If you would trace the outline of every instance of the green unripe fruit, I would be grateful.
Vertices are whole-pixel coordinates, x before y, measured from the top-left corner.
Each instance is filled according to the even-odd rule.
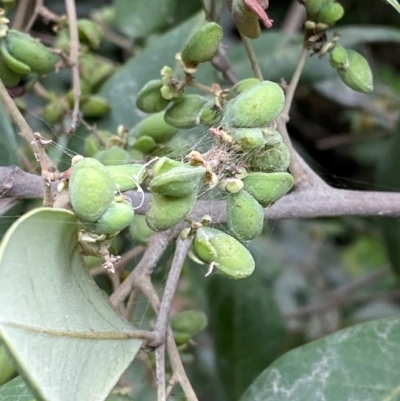
[[[1,386],[9,381],[17,372],[15,368],[15,366],[12,360],[7,353],[4,346],[0,340],[0,386]]]
[[[167,107],[171,100],[164,99],[161,94],[161,89],[163,85],[161,80],[151,80],[145,84],[138,94],[136,100],[136,105],[138,109],[146,113],[155,113],[159,112],[163,110]]]
[[[192,310],[187,310],[176,314],[170,318],[170,323],[171,327],[174,332],[185,333],[191,337],[197,334],[206,328],[208,321],[207,316],[203,312]]]
[[[88,19],[79,19],[77,22],[77,26],[78,30],[79,38],[82,43],[88,44],[90,48],[96,50],[98,49],[103,38],[103,33],[101,29],[97,24],[92,21]]]
[[[88,135],[85,139],[84,144],[84,148],[85,156],[88,157],[92,157],[97,153],[100,151],[101,147],[99,141],[95,135]],[[103,141],[105,145],[106,147],[108,143],[108,142],[112,135],[112,133],[108,131],[102,130],[98,130],[97,133]]]
[[[352,50],[347,50],[348,62],[347,68],[337,69],[337,72],[340,78],[347,86],[356,91],[368,94],[373,91],[373,79],[372,72],[368,63],[366,59],[358,53]]]
[[[30,67],[31,71],[39,75],[45,75],[53,71],[56,65],[61,59],[48,48],[38,41],[29,35],[12,29],[10,29],[3,40],[5,40],[8,52],[16,59]]]
[[[150,137],[157,143],[165,143],[169,141],[178,131],[178,129],[166,123],[164,117],[165,112],[160,112],[151,115],[142,120],[131,129],[129,133],[130,139],[139,138],[145,136]]]
[[[207,102],[208,100],[201,96],[194,94],[184,96],[180,102],[172,104],[166,111],[164,117],[166,123],[174,127],[179,128],[187,129],[192,128],[199,124],[200,120],[199,115],[203,107]]]
[[[147,176],[147,170],[143,165],[139,164],[125,164],[127,165],[106,166],[106,168],[115,183],[117,191],[122,192],[135,189],[139,183],[140,186],[144,181]]]
[[[150,153],[157,148],[157,144],[153,138],[149,136],[142,136],[134,141],[132,144],[132,148],[137,150],[145,154],[149,154]]]
[[[86,118],[99,118],[104,116],[110,113],[111,107],[107,100],[104,97],[96,95],[91,95],[87,99],[81,106],[82,115]]]
[[[42,113],[42,117],[47,123],[52,124],[52,125],[57,124],[62,121],[63,118],[66,110],[61,100],[59,99],[55,99],[55,100],[50,102],[43,108]]]
[[[69,181],[69,194],[72,207],[79,219],[85,222],[95,222],[106,210],[114,199],[114,194],[115,184],[105,166],[97,160],[92,158],[85,158],[76,163],[72,168],[72,172]]]
[[[105,234],[110,235],[118,233],[125,228],[129,226],[132,222],[134,218],[134,212],[132,206],[130,202],[126,200],[119,200],[119,201],[111,203],[104,213],[103,213],[95,224],[88,227],[97,234]]]
[[[79,56],[79,70],[81,78],[89,87],[91,92],[96,92],[100,87],[112,74],[116,68],[112,63],[105,60],[100,60],[90,53],[85,53]]]
[[[214,125],[216,125],[221,121],[223,114],[222,115],[222,111],[216,104],[215,106],[214,100],[210,100],[205,104],[204,105],[200,112],[199,119],[200,119],[200,123],[206,126],[210,127]]]
[[[239,145],[240,149],[244,151],[258,148],[262,148],[266,143],[263,132],[261,128],[238,128],[232,130],[232,137],[235,142]]]
[[[0,46],[1,54],[5,62],[9,69],[11,69],[14,73],[22,75],[26,75],[30,73],[32,71],[31,70],[30,66],[20,61],[13,56],[8,50],[5,40],[1,40]]]
[[[257,155],[252,156],[248,161],[250,169],[254,171],[273,172],[278,172],[285,171],[290,165],[290,152],[286,144],[282,142],[272,147],[266,147],[264,151]]]
[[[255,267],[255,263],[253,258],[249,251],[237,240],[231,236],[221,231],[207,227],[202,227],[197,230],[193,243],[192,250],[197,257],[204,262],[209,264],[214,263],[218,273],[233,279],[240,279],[250,276],[253,272]]]
[[[100,161],[106,166],[110,166],[123,165],[131,163],[132,161],[131,155],[125,150],[119,147],[114,146],[110,148],[98,152],[92,157]]]
[[[154,177],[150,183],[150,187],[151,191],[168,196],[177,197],[185,197],[193,193],[197,194],[198,191],[206,171],[204,167],[199,166],[195,167],[188,165],[185,165],[173,168],[167,172]]]
[[[294,179],[292,175],[286,172],[267,173],[259,172],[251,172],[243,180],[245,190],[251,195],[264,207],[266,207],[283,197],[292,187],[294,182]]]
[[[260,36],[261,32],[260,26],[258,18],[255,14],[250,11],[243,0],[234,0],[229,2],[233,5],[231,5],[232,15],[233,20],[239,31],[246,36],[252,39],[256,39]]]
[[[334,24],[343,17],[344,13],[344,9],[340,3],[336,2],[331,2],[324,7],[323,7],[318,16],[318,20],[317,22],[329,25],[333,25]]]
[[[207,22],[195,33],[186,45],[181,54],[181,58],[185,65],[192,67],[196,67],[200,63],[206,62],[211,60],[218,50],[221,41],[223,36],[223,30],[221,26],[214,22]]]
[[[344,47],[338,46],[336,46],[332,51],[330,55],[330,64],[333,68],[338,69],[347,69],[349,64],[347,51]]]
[[[242,190],[237,193],[229,195],[227,199],[227,223],[231,234],[241,242],[249,241],[257,236],[262,232],[264,219],[263,207],[254,199],[254,197],[244,190]]]
[[[227,103],[225,115],[221,125],[226,125],[239,128],[250,128],[263,127],[274,121],[282,111],[285,103],[285,96],[281,87],[275,83],[270,81],[264,81],[255,85],[243,92]]]
[[[146,214],[146,222],[150,228],[156,231],[162,231],[170,228],[184,220],[184,219],[193,207],[196,201],[196,192],[186,197],[175,197],[165,196],[157,193],[153,193]]]
[[[308,15],[313,21],[318,22],[316,19],[323,8],[330,4],[332,0],[305,0],[304,3]]]
[[[266,142],[266,145],[271,146],[277,145],[279,143],[283,142],[283,139],[280,133],[274,129],[270,127],[264,127],[266,128],[262,128],[263,135]]]
[[[191,340],[191,336],[190,335],[186,333],[182,333],[175,331],[174,330],[173,334],[175,342],[178,346],[183,345],[187,343]]]
[[[140,243],[138,244],[146,245],[151,236],[154,234],[154,230],[153,230],[147,225],[146,221],[145,216],[141,215],[136,215],[134,219],[130,225],[129,231],[132,238],[135,242]]]
[[[153,176],[154,178],[162,174],[164,174],[174,168],[183,166],[184,164],[183,162],[176,160],[171,159],[167,157],[161,157],[153,166]]]
[[[22,75],[17,73],[10,69],[6,63],[0,53],[0,78],[6,88],[13,88],[17,86],[20,82],[22,78]]]
[[[0,78],[3,83],[6,87],[7,88],[12,88],[18,85],[22,77],[23,76],[15,72],[11,69],[9,68],[2,55],[0,53]]]
[[[230,88],[228,93],[226,97],[227,102],[228,101],[236,97],[237,96],[241,93],[261,82],[258,78],[256,78],[250,77],[252,78],[247,78],[242,80],[238,82],[231,88]]]

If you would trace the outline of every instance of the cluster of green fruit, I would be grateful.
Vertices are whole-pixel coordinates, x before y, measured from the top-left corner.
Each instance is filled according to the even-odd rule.
[[[68,184],[68,189],[70,202],[75,213],[84,225],[87,231],[104,237],[115,235],[132,223],[134,217],[134,213],[132,205],[128,199],[122,195],[122,192],[137,188],[146,179],[147,171],[142,164],[133,164],[110,166],[106,166],[96,159],[77,156],[73,159]]]
[[[8,22],[7,18],[1,17],[3,23],[0,26],[0,78],[7,88],[12,88],[17,86],[23,81],[31,84],[37,81],[38,77],[48,74],[55,69],[57,63],[60,62],[60,58],[52,51],[30,35],[13,29],[8,29],[8,25],[3,22]]]
[[[111,108],[108,102],[104,97],[97,95],[97,93],[104,82],[114,73],[116,69],[115,65],[111,62],[94,54],[91,50],[97,50],[103,39],[103,32],[96,23],[88,19],[79,19],[77,22],[80,44],[79,64],[80,86],[81,93],[80,100],[80,110],[84,118],[99,118],[105,116],[110,112]],[[74,97],[71,89],[66,95],[61,97],[54,93],[50,93],[47,98],[48,104],[43,108],[42,115],[43,119],[50,124],[56,124],[61,122],[68,111],[72,109],[74,105]],[[70,40],[68,27],[64,27],[58,31],[57,37],[55,43],[56,48],[68,53],[70,49]]]
[[[339,37],[336,33],[333,40],[325,44],[319,53],[322,57],[326,51],[331,51],[330,62],[331,66],[336,69],[338,75],[342,82],[352,89],[359,92],[366,93],[372,92],[373,88],[373,78],[371,70],[367,61],[364,57],[355,51],[351,50],[347,50],[340,46],[336,46],[336,42]],[[304,27],[313,35],[316,32],[324,33],[326,29],[333,25],[344,16],[344,9],[341,4],[334,0],[304,0],[304,4],[307,12],[307,20]]]

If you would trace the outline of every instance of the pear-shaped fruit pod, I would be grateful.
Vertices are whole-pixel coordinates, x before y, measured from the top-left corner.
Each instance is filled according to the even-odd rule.
[[[238,129],[233,129],[231,134],[234,141],[239,145],[240,149],[244,151],[249,150],[257,149],[258,148],[262,148],[266,143],[263,132],[261,128],[236,128]]]
[[[100,46],[100,44],[103,38],[103,33],[101,29],[97,24],[92,21],[88,19],[79,19],[77,22],[77,26],[78,30],[79,38],[82,43],[88,44],[91,49],[97,50]]]
[[[69,195],[72,207],[79,219],[85,222],[95,222],[106,210],[114,199],[114,194],[115,184],[105,166],[97,160],[92,158],[84,158],[73,165],[71,175],[69,181]]]
[[[118,147],[114,146],[110,148],[98,152],[92,157],[100,161],[106,166],[124,165],[132,162],[131,155],[125,150]]]
[[[153,193],[146,214],[146,222],[150,228],[156,231],[162,231],[170,228],[184,220],[184,219],[193,207],[196,201],[197,193],[194,193],[185,197],[175,197],[165,196],[157,193]]]
[[[146,113],[156,113],[161,111],[165,109],[171,101],[162,97],[161,91],[160,91],[163,85],[161,80],[151,80],[145,84],[138,94],[136,100],[136,105],[138,109]]]
[[[8,67],[10,69],[17,74],[24,75],[28,75],[31,71],[31,70],[30,66],[20,61],[13,56],[8,50],[7,45],[4,38],[0,42],[0,46],[1,54],[5,62],[5,63]]]
[[[112,202],[110,205],[94,225],[89,225],[89,229],[97,234],[105,234],[109,235],[116,234],[131,224],[134,218],[134,212],[131,204],[129,201],[121,199],[117,201]]]
[[[154,178],[159,176],[159,175],[167,173],[169,171],[174,168],[184,166],[183,162],[166,157],[161,157],[153,166],[153,176]]]
[[[205,263],[216,265],[217,272],[232,279],[240,279],[250,276],[253,272],[255,267],[255,263],[253,258],[249,251],[237,240],[231,236],[221,231],[207,227],[201,227],[196,232],[192,246],[192,250],[195,256]]]
[[[6,88],[12,88],[18,85],[22,77],[22,75],[17,73],[8,67],[7,63],[5,62],[4,57],[3,57],[0,52],[0,78]]]
[[[214,22],[207,22],[194,34],[186,45],[181,54],[181,59],[186,66],[191,67],[195,67],[200,63],[206,62],[211,60],[218,50],[221,41],[223,36],[223,30],[221,26]]]
[[[283,138],[281,134],[276,130],[270,127],[264,127],[266,128],[262,128],[263,135],[266,142],[266,145],[271,146],[273,146],[283,142]]]
[[[84,143],[84,148],[85,156],[89,157],[93,157],[96,153],[100,151],[101,147],[106,147],[110,138],[111,138],[112,134],[110,131],[103,130],[99,130],[98,129],[97,134],[100,138],[100,139],[103,143],[101,144],[98,138],[93,134],[86,137]]]
[[[125,164],[127,165],[106,166],[106,168],[116,185],[116,189],[121,192],[137,188],[137,186],[142,184],[146,178],[148,173],[147,169],[141,164]]]
[[[245,190],[251,195],[264,207],[266,207],[273,203],[282,197],[293,187],[294,179],[292,175],[286,172],[267,173],[259,172],[251,172],[243,180]]]
[[[132,144],[132,149],[138,150],[139,151],[145,154],[149,154],[154,151],[157,147],[157,144],[153,138],[149,136],[142,136],[134,141]]]
[[[170,323],[171,327],[174,332],[185,333],[191,337],[197,334],[206,328],[208,321],[207,316],[203,312],[192,310],[187,310],[176,314],[170,318]]]
[[[177,128],[189,129],[194,127],[199,124],[200,120],[199,115],[203,107],[207,103],[207,99],[199,95],[192,94],[190,95],[185,95],[179,103],[174,103],[166,110],[164,118],[166,123]]]
[[[366,59],[357,52],[351,50],[347,50],[348,65],[342,69],[338,69],[336,70],[341,80],[349,87],[355,91],[365,93],[367,94],[373,92],[373,79],[372,72],[368,63]]]
[[[252,78],[247,78],[240,81],[230,88],[227,94],[226,99],[228,101],[234,98],[239,95],[239,94],[252,87],[261,82],[258,78],[250,77]]]
[[[276,119],[283,110],[285,99],[284,93],[281,87],[275,83],[270,81],[264,81],[255,85],[243,92],[227,103],[222,125],[226,125],[239,128],[250,128],[263,127],[268,125]]]
[[[91,95],[86,99],[81,106],[82,115],[86,118],[98,118],[102,117],[106,115],[111,111],[111,107],[107,100],[104,97],[96,95]]]
[[[252,171],[273,172],[278,172],[285,171],[290,165],[290,152],[288,148],[285,143],[281,142],[271,147],[267,147],[259,154],[253,155],[248,161],[249,166]]]
[[[227,222],[230,233],[241,242],[249,241],[257,236],[262,232],[264,219],[263,208],[256,200],[254,197],[244,190],[242,190],[237,193],[229,195],[227,199]]]
[[[111,62],[101,59],[100,61],[97,57],[90,53],[83,53],[79,58],[79,70],[81,79],[88,85],[93,93],[97,91],[106,80],[112,75],[116,68]]]
[[[211,100],[204,104],[204,105],[200,112],[199,117],[199,122],[204,125],[210,127],[216,125],[221,121],[223,114],[221,108],[216,105],[214,101],[215,100]]]
[[[129,144],[132,144],[136,138],[139,138],[145,136],[150,137],[157,143],[165,143],[172,139],[173,136],[178,132],[177,128],[170,125],[165,122],[164,115],[165,114],[163,111],[158,113],[153,114],[147,117],[142,120],[131,129],[129,133]]]
[[[31,71],[39,75],[45,75],[53,71],[56,65],[61,59],[48,48],[38,41],[29,35],[10,28],[4,38],[8,52],[18,61],[27,65],[30,67]]]
[[[188,165],[185,165],[173,168],[167,172],[154,177],[150,183],[150,187],[151,191],[168,196],[179,197],[184,197],[193,193],[197,194],[198,191],[206,171],[204,167],[198,166],[196,167]]]
[[[153,230],[146,224],[145,216],[141,215],[136,215],[129,228],[130,235],[135,242],[142,245],[146,245],[151,236],[154,234],[154,230]]]

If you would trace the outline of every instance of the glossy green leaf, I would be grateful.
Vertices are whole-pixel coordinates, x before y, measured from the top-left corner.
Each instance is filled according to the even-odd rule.
[[[252,384],[239,401],[308,401],[312,400],[335,401],[400,401],[400,377],[399,373],[400,359],[399,345],[400,341],[400,319],[388,319],[359,324],[298,348],[282,356],[261,374]]]
[[[20,376],[19,376],[0,387],[0,401],[35,401],[35,398],[29,388]]]
[[[99,94],[105,97],[113,107],[111,113],[98,124],[103,128],[113,130],[120,124],[130,128],[139,121],[146,115],[137,109],[135,103],[137,94],[144,85],[151,80],[161,78],[160,71],[166,64],[179,73],[180,78],[183,76],[179,64],[175,59],[175,55],[182,50],[188,39],[204,22],[204,13],[200,13],[189,20],[185,22],[153,41],[137,56],[132,58],[111,77],[103,86]],[[214,69],[209,65],[200,66],[199,73],[195,76],[203,83],[209,83],[213,81],[205,82],[201,77],[208,76],[215,76],[210,72]]]
[[[156,31],[162,31],[172,26],[176,25],[181,21],[187,18],[195,12],[199,10],[201,6],[200,0],[183,1],[181,0],[164,0],[160,2],[159,0],[133,1],[131,0],[115,0],[116,20],[117,27],[126,35],[133,38],[142,37]]]
[[[400,5],[397,0],[383,0],[385,1],[389,4],[399,13],[400,13]]]
[[[0,102],[0,166],[18,165],[17,142],[14,130],[8,117],[5,112],[2,104]]]
[[[236,281],[228,280],[224,277],[216,275],[209,278],[207,289],[210,311],[210,325],[216,349],[218,369],[226,391],[232,400],[237,400],[243,392],[257,376],[260,372],[281,354],[285,336],[283,320],[273,298],[270,284],[261,270],[256,268],[255,272],[248,278]]]
[[[297,65],[301,50],[303,38],[301,34],[285,34],[281,32],[269,30],[261,35],[259,39],[252,41],[254,49],[259,61],[264,76],[269,80],[278,81],[282,78],[290,80],[293,73]],[[366,43],[389,42],[400,43],[400,30],[395,28],[379,26],[347,26],[340,28],[340,45],[349,48]],[[302,77],[303,82],[314,82],[325,79],[331,78],[336,76],[336,71],[330,66],[328,57],[320,59],[316,56],[308,57]],[[240,79],[244,79],[252,75],[251,69],[242,44],[240,43],[230,50],[229,57]]]
[[[78,242],[78,221],[73,213],[59,209],[40,208],[27,213],[13,225],[4,237],[0,250],[0,281],[2,285],[0,295],[0,336],[16,362],[19,370],[35,394],[44,401],[99,401],[104,400],[138,351],[141,341],[130,338],[135,328],[118,315],[101,291],[96,285],[85,267]]]

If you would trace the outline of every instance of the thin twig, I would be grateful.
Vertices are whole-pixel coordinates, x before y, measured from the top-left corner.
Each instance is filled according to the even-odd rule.
[[[150,239],[144,255],[136,267],[118,288],[110,297],[111,303],[115,306],[119,305],[130,293],[135,286],[135,280],[145,271],[149,271],[155,266],[167,247],[171,238],[170,237],[170,231],[165,231],[167,232],[155,233]]]
[[[214,96],[215,94],[214,90],[211,88],[194,80],[192,75],[188,74],[186,74],[185,83],[185,85],[195,88],[201,91],[211,95]]]
[[[192,241],[189,238],[184,241],[180,239],[176,239],[176,248],[171,267],[167,280],[161,303],[160,308],[154,329],[154,331],[158,334],[158,338],[156,342],[149,345],[156,347],[163,343],[164,343],[168,324],[168,316],[173,298],[177,287],[184,262]]]
[[[227,81],[232,85],[238,82],[238,78],[230,64],[227,58],[225,49],[224,48],[220,48],[218,52],[213,58],[211,61],[211,64],[216,70],[221,72],[223,76],[223,78]]]
[[[131,292],[129,296],[128,301],[126,306],[125,317],[128,321],[131,321],[135,310],[140,293],[140,291],[138,288],[134,288]]]
[[[22,0],[18,2],[18,3],[16,12],[12,22],[12,28],[18,30],[23,30],[24,26],[26,20],[28,15],[31,15],[32,6],[36,6],[32,1],[26,0]],[[36,0],[39,1],[41,0]]]
[[[285,33],[294,33],[298,31],[301,27],[304,21],[306,15],[305,11],[305,7],[299,4],[298,0],[292,0],[281,26],[281,31]]]
[[[263,80],[263,78],[261,70],[259,66],[258,61],[251,43],[251,40],[239,31],[242,40],[249,60],[251,65],[251,67],[255,77],[261,80]]]
[[[280,117],[284,118],[286,122],[289,120],[289,113],[292,103],[295,91],[296,91],[298,83],[304,68],[308,53],[308,49],[305,47],[303,47],[300,56],[299,60],[294,73],[290,82],[286,90],[285,104],[284,109],[281,114]]]
[[[166,401],[166,390],[165,367],[165,344],[161,344],[161,345],[157,347],[155,351],[156,367],[156,375],[157,395],[157,401]]]
[[[70,51],[69,58],[73,64],[71,68],[72,72],[73,94],[74,101],[74,105],[72,113],[72,121],[70,127],[69,132],[73,132],[76,130],[79,119],[80,111],[79,107],[80,105],[81,88],[80,88],[79,65],[78,59],[79,53],[80,44],[78,34],[76,11],[75,4],[75,0],[65,0],[69,24],[70,42]]]

